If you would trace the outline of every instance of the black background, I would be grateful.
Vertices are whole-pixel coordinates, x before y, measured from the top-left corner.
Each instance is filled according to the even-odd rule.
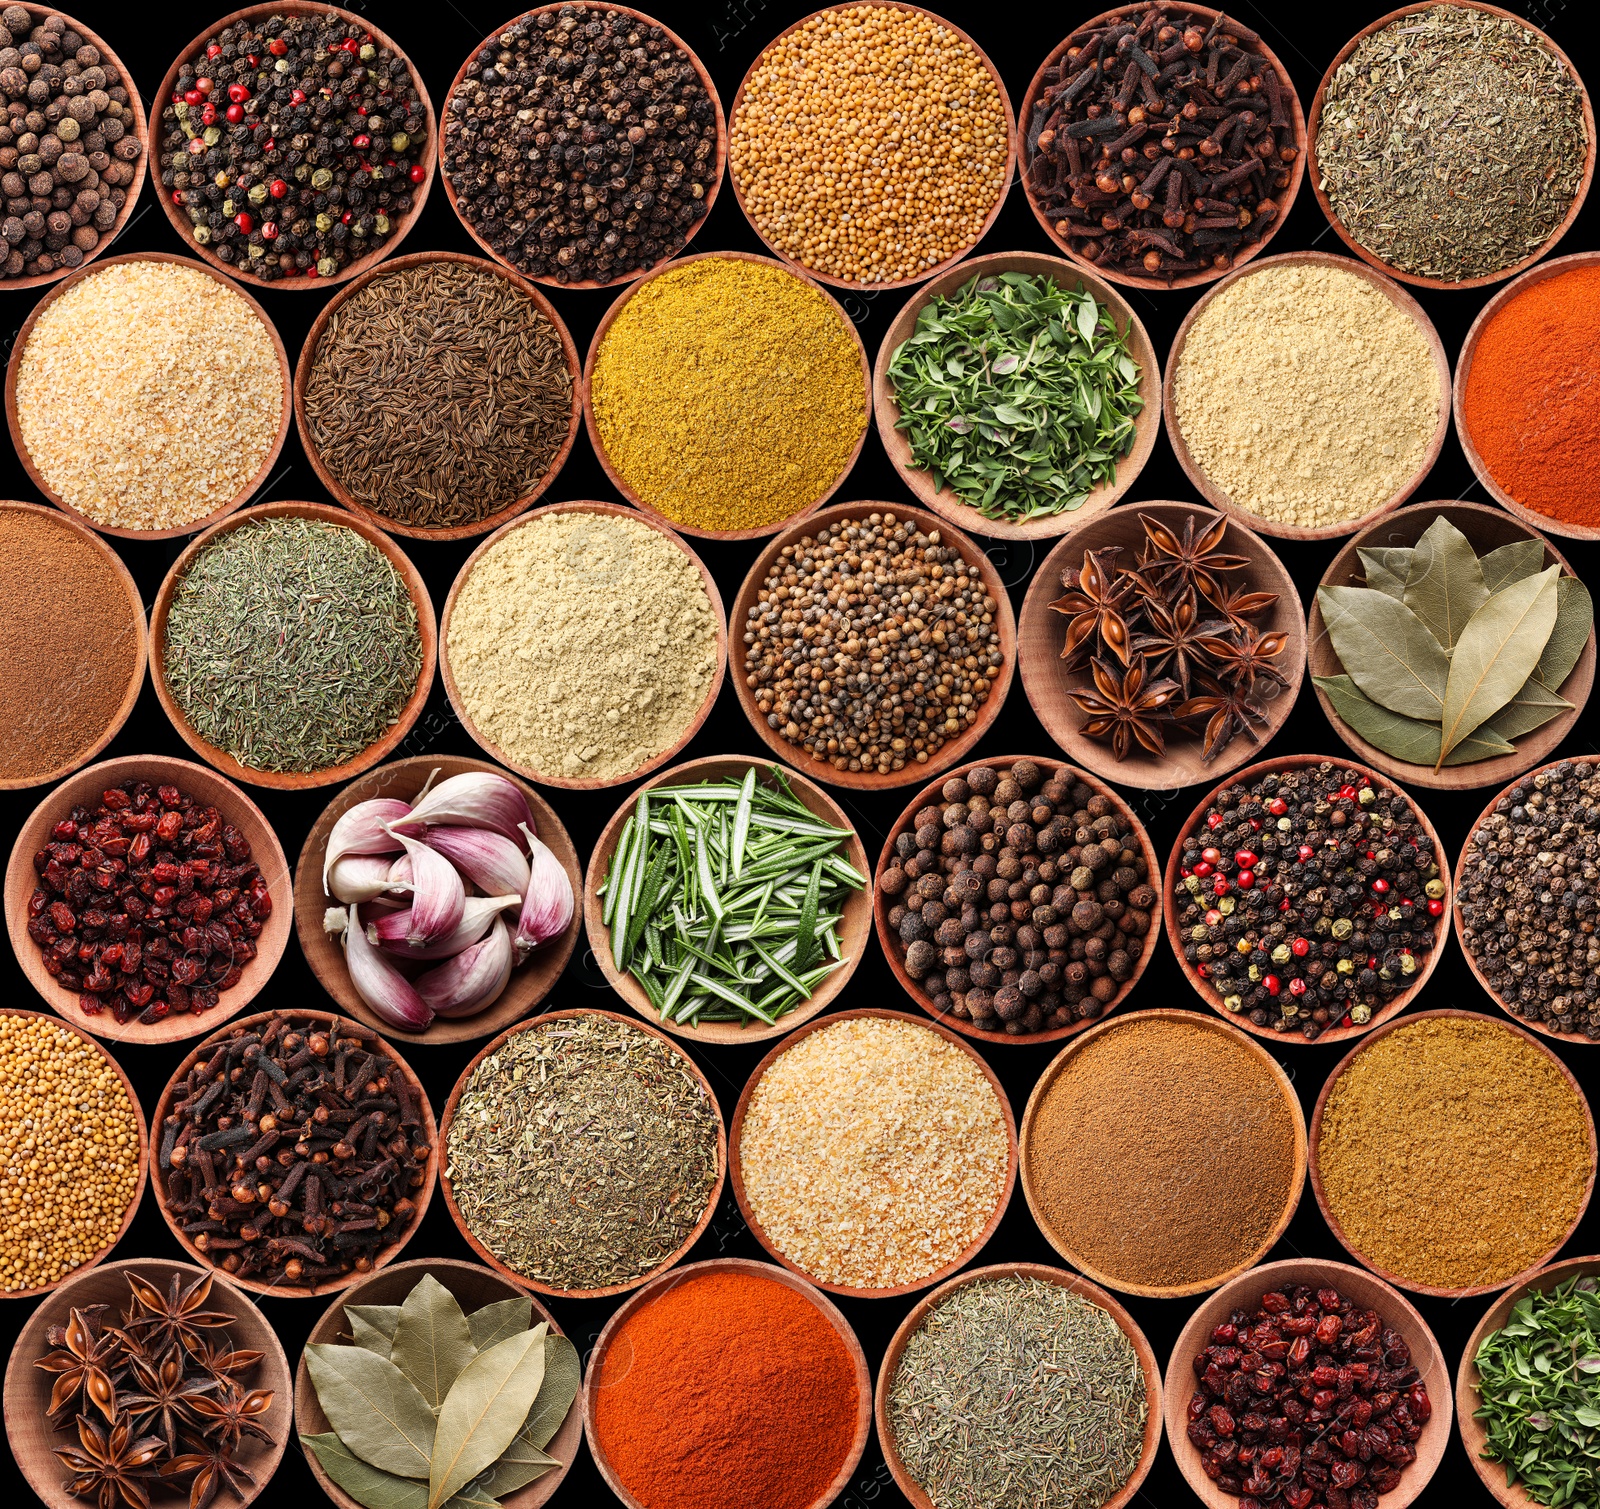
[[[807,12],[803,0],[718,0],[702,5],[661,0],[657,12],[702,57],[727,107],[751,61],[777,33]],[[419,69],[438,112],[457,68],[483,38],[513,19],[490,0],[438,0],[425,7],[376,3],[351,7],[390,33]],[[1327,65],[1349,37],[1383,13],[1383,4],[1263,5],[1244,0],[1232,14],[1261,31],[1291,73],[1306,110]],[[76,13],[121,56],[148,107],[177,46],[213,22],[217,12],[197,4],[125,6],[82,0]],[[1054,8],[1051,20],[1034,19],[1033,8],[951,2],[944,11],[990,53],[1016,107],[1044,56],[1097,6]],[[1031,712],[1019,678],[979,754],[1059,755]],[[292,861],[333,789],[299,793],[252,790]],[[1599,76],[1581,19],[1587,7],[1560,0],[1518,0],[1511,8],[1548,30],[1583,71]],[[601,829],[628,792],[617,788],[593,794],[546,790],[585,862]],[[396,755],[480,754],[454,718],[438,680],[420,722]],[[152,752],[189,757],[146,684],[133,717],[102,758]],[[1020,1192],[977,1262],[1059,1260],[1036,1229]],[[731,752],[764,753],[729,687],[683,758]],[[109,1045],[133,1080],[147,1116],[191,1042],[162,1047]],[[331,291],[314,283],[306,293],[251,289],[276,323],[294,363],[309,326]],[[1345,754],[1308,687],[1268,754]],[[1019,1117],[1033,1083],[1058,1046],[977,1044],[1001,1077]],[[839,1300],[876,1373],[886,1343],[915,1300]],[[1454,292],[1414,291],[1437,326],[1453,365],[1470,322],[1495,289]],[[834,500],[913,501],[888,464],[873,428],[855,470]],[[401,249],[476,252],[438,184]],[[1164,859],[1203,788],[1170,795],[1125,791]],[[1458,794],[1416,791],[1453,861],[1490,790]],[[545,1006],[623,1009],[582,944]],[[1412,1297],[1438,1336],[1453,1374],[1467,1336],[1492,1300],[1453,1302]],[[1419,1006],[1495,1010],[1475,984],[1453,939]],[[690,249],[764,251],[727,184]],[[404,1048],[439,1111],[478,1043]],[[888,828],[916,788],[875,796],[836,790],[875,861]],[[1052,250],[1017,185],[979,251]],[[838,1007],[887,1005],[912,1010],[874,940]],[[1164,363],[1178,325],[1202,290],[1161,294],[1127,291]],[[251,1010],[302,1006],[324,999],[295,942]],[[1343,251],[1306,185],[1270,249]],[[1308,1189],[1298,1214],[1270,1258],[1310,1255],[1350,1261],[1327,1228]],[[428,583],[437,610],[476,540],[446,543],[400,539]],[[183,250],[149,183],[114,252]],[[690,1049],[714,1085],[726,1117],[763,1048]],[[1485,498],[1453,435],[1413,501]],[[1199,1301],[1126,1300],[1164,1368],[1177,1334]],[[1198,1005],[1164,939],[1129,1006]],[[616,498],[583,436],[544,501]],[[765,1258],[728,1195],[689,1260],[728,1255]],[[1309,1115],[1317,1093],[1344,1050],[1312,1045],[1276,1049]],[[276,474],[255,500],[327,500],[292,431]],[[1128,501],[1197,500],[1163,436]],[[112,540],[150,603],[186,540],[144,543]],[[1454,1434],[1445,1463],[1419,1503],[1489,1502]],[[116,1256],[183,1257],[149,1194]],[[873,1438],[841,1506],[903,1505]],[[872,356],[907,293],[840,295]],[[694,542],[730,604],[761,543]],[[261,1304],[294,1362],[325,1301],[268,1299]],[[472,1256],[438,1198],[403,1256]],[[548,290],[583,353],[613,293]],[[1017,605],[1048,546],[995,542],[989,550]],[[614,1302],[552,1302],[557,1319],[586,1356]],[[1195,1503],[1165,1443],[1138,1500],[1160,1505]],[[1340,543],[1280,546],[1304,597],[1309,596]],[[296,1443],[260,1502],[274,1506],[317,1490]],[[611,1499],[585,1448],[553,1502],[572,1505]],[[16,331],[45,290],[9,291],[0,283],[0,326],[8,356]],[[43,792],[0,793],[0,840],[6,849]],[[7,948],[0,959],[0,1003],[30,1008],[40,1005]],[[41,502],[8,445],[0,457],[0,496]],[[1566,254],[1600,246],[1600,210],[1593,201],[1558,248]],[[1551,1044],[1588,1088],[1600,1048]],[[8,1352],[30,1305],[0,1300],[0,1346]],[[1600,1250],[1600,1218],[1591,1209],[1563,1256]],[[1596,546],[1557,540],[1578,574],[1592,580]],[[1592,720],[1583,719],[1559,753],[1593,752]],[[1397,1106],[1391,1136],[1406,1138],[1406,1110]],[[738,1485],[728,1485],[727,1504],[740,1505]]]

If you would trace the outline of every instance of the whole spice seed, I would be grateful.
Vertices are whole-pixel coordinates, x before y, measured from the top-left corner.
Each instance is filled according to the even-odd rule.
[[[1360,1308],[1332,1286],[1267,1291],[1253,1309],[1237,1309],[1212,1331],[1208,1344],[1192,1358],[1197,1385],[1188,1407],[1188,1440],[1200,1450],[1202,1470],[1222,1491],[1241,1496],[1241,1503],[1338,1504],[1354,1509],[1376,1509],[1380,1496],[1398,1488],[1434,1408],[1406,1341],[1376,1310]]]
[[[822,11],[770,44],[751,69],[730,126],[729,165],[753,226],[776,250],[813,271],[847,282],[869,284],[914,279],[971,249],[1008,180],[1009,125],[1000,90],[977,50],[932,14],[877,5]]]
[[[540,8],[504,28],[472,57],[443,114],[442,168],[464,221],[498,256],[525,274],[564,283],[626,279],[678,254],[703,217],[717,178],[718,112],[690,55],[657,22],[607,6],[578,3]]]
[[[1021,1276],[968,1283],[938,1303],[907,1340],[887,1395],[894,1450],[913,1479],[938,1509],[1026,1509],[1046,1504],[1065,1509],[1102,1509],[1126,1483],[1141,1460],[1149,1402],[1135,1346],[1107,1310],[1060,1285]]]
[[[877,1290],[922,1282],[954,1262],[979,1239],[1005,1196],[1010,1155],[1005,1112],[994,1088],[969,1053],[918,1022],[868,1017],[837,1022],[805,1036],[781,1053],[756,1082],[745,1111],[739,1153],[748,1206],[772,1246],[816,1281]]]
[[[171,1217],[207,1258],[231,1276],[310,1288],[349,1273],[369,1273],[382,1252],[406,1238],[417,1216],[415,1194],[424,1186],[432,1149],[423,1118],[423,1106],[405,1068],[373,1032],[347,1019],[315,1014],[277,1013],[256,1027],[237,1026],[207,1048],[174,1093],[172,1108],[159,1129],[159,1168]]]
[[[422,663],[418,615],[404,578],[380,550],[350,528],[314,519],[277,517],[252,520],[216,538],[196,556],[174,592],[166,623],[163,663],[168,689],[198,734],[251,769],[308,772],[328,769],[355,757],[391,729],[416,687]]]
[[[1146,946],[1158,897],[1133,822],[1117,802],[1080,782],[1069,768],[1049,772],[1033,760],[1021,760],[1005,772],[984,765],[943,783],[942,804],[923,807],[894,841],[895,858],[877,880],[907,973],[917,980],[934,1013],[950,1013],[982,1029],[1018,1035],[1065,1027],[1099,1016],[1124,988]]]
[[[1322,764],[1270,774],[1221,790],[1182,847],[1174,892],[1179,906],[1174,941],[1227,1011],[1244,1013],[1255,1026],[1315,1039],[1330,1026],[1365,1025],[1394,996],[1409,989],[1431,950],[1440,944],[1448,890],[1434,846],[1406,795],[1360,771]]]
[[[1359,1051],[1328,1088],[1315,1152],[1327,1205],[1346,1245],[1367,1261],[1407,1282],[1451,1289],[1499,1284],[1543,1260],[1562,1242],[1584,1203],[1595,1166],[1595,1129],[1582,1101],[1555,1058],[1514,1028],[1487,1017],[1409,1020]],[[1396,1107],[1426,1108],[1426,1115],[1410,1115],[1397,1136]]]
[[[175,786],[130,780],[106,790],[95,807],[78,806],[53,825],[48,843],[32,857],[39,882],[28,899],[28,936],[42,951],[44,968],[63,989],[79,992],[79,1008],[93,1017],[109,1009],[115,1021],[152,1025],[172,1014],[207,1012],[239,981],[274,903],[245,835],[214,806],[204,806]]]
[[[22,1016],[0,1012],[0,1292],[12,1293],[55,1283],[108,1248],[116,1238],[139,1183],[139,1115],[107,1055],[81,1035],[47,1018]]]
[[[445,1177],[465,1226],[490,1253],[523,1278],[566,1291],[635,1283],[682,1248],[720,1185],[718,1113],[681,1050],[628,1022],[594,1013],[533,1022],[517,1031],[472,1070],[461,1091],[447,1141]]]
[[[294,13],[239,20],[209,38],[198,54],[183,63],[160,120],[161,186],[191,221],[194,240],[223,261],[264,279],[328,277],[381,247],[409,212],[427,176],[427,111],[408,65],[358,20],[336,13]]]
[[[1223,14],[1201,13],[1163,0],[1138,15],[1118,15],[1109,25],[1074,32],[1059,62],[1043,72],[1041,94],[1025,122],[1024,172],[1035,201],[1074,253],[1108,272],[1168,278],[1204,270],[1225,271],[1278,223],[1300,147],[1295,138],[1293,86],[1268,57],[1256,32]]]
[[[891,512],[838,521],[780,551],[748,615],[744,634],[746,680],[768,725],[793,745],[836,770],[885,774],[924,762],[975,724],[1004,665],[993,599],[987,596],[981,573],[940,535]]]
[[[529,297],[485,264],[434,262],[380,274],[336,310],[317,345],[304,395],[309,442],[324,465],[357,501],[400,523],[435,528],[476,523],[532,493],[544,480],[572,425],[572,380],[558,330]]]
[[[1335,217],[1361,246],[1403,272],[1453,282],[1494,276],[1534,255],[1561,224],[1582,184],[1587,148],[1581,85],[1539,32],[1516,17],[1453,5],[1437,5],[1392,23],[1361,41],[1328,83],[1316,144],[1316,165]]]
[[[126,202],[143,148],[136,132],[136,117],[122,72],[62,16],[46,10],[39,20],[23,5],[9,5],[0,14],[0,182],[4,216],[0,221],[0,280],[39,276],[79,267],[110,232]]]
[[[139,530],[181,529],[230,504],[257,478],[276,439],[287,399],[285,381],[270,331],[255,310],[226,282],[180,263],[141,261],[94,269],[43,307],[22,349],[16,379],[17,426],[30,458],[51,490],[98,525]],[[66,393],[94,394],[93,402],[63,402]]]

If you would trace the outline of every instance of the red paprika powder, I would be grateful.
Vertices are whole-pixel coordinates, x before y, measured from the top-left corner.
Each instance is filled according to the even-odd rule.
[[[1468,436],[1494,481],[1520,505],[1566,523],[1600,528],[1600,475],[1594,468],[1594,453],[1600,445],[1600,267],[1581,267],[1538,281],[1507,300],[1481,331],[1463,395],[1463,415]]]
[[[862,1393],[855,1363],[832,1322],[808,1296],[777,1281],[742,1271],[698,1273],[668,1284],[641,1304],[614,1333],[592,1380],[595,1436],[600,1451],[625,1486],[648,1509],[804,1509],[821,1497],[851,1452]]]

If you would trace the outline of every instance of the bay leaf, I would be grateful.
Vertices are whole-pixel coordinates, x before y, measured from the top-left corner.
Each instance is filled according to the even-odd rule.
[[[1315,685],[1327,694],[1337,716],[1360,736],[1394,758],[1430,768],[1438,765],[1441,742],[1440,725],[1398,715],[1368,699],[1348,676],[1312,678]],[[1444,763],[1448,765],[1462,764],[1513,752],[1513,746],[1485,727],[1473,732],[1454,749]]]
[[[1442,718],[1442,751],[1445,756],[1470,732],[1503,708],[1532,674],[1556,621],[1558,565],[1505,587],[1487,598],[1464,627],[1451,658]]]
[[[1558,690],[1571,673],[1583,651],[1593,627],[1594,615],[1592,598],[1585,584],[1574,576],[1564,575],[1557,580],[1557,615],[1555,625],[1542,653],[1534,674],[1548,689]]]
[[[356,1311],[363,1307],[350,1307],[345,1311],[352,1335],[352,1344],[366,1349],[386,1358],[391,1358],[391,1336],[373,1325]]]
[[[544,1339],[548,1326],[543,1323],[532,1330],[510,1337],[478,1354],[460,1372],[439,1413],[437,1435],[429,1479],[430,1487],[428,1509],[436,1509],[501,1456],[518,1433],[542,1386],[544,1367]]]
[[[358,1318],[382,1334],[386,1340],[392,1340],[401,1310],[401,1305],[346,1305],[345,1315],[353,1321]]]
[[[1318,600],[1328,633],[1345,672],[1370,699],[1398,714],[1424,721],[1440,720],[1451,660],[1429,629],[1406,604],[1373,589],[1336,586],[1318,588]]]
[[[427,1489],[423,1483],[379,1470],[350,1452],[338,1435],[331,1432],[316,1436],[301,1435],[302,1445],[315,1456],[326,1474],[334,1483],[367,1509],[426,1509]]]
[[[1541,540],[1531,539],[1516,541],[1489,552],[1480,558],[1479,563],[1486,585],[1491,593],[1543,570],[1545,548]]]
[[[443,1509],[500,1509],[499,1501],[489,1489],[487,1477],[474,1480],[466,1485],[446,1502]]]
[[[508,1451],[491,1468],[481,1480],[486,1492],[495,1500],[503,1499],[548,1472],[563,1465],[559,1460],[529,1445],[522,1444],[520,1435]]]
[[[1514,747],[1485,724],[1468,734],[1443,760],[1443,766],[1452,767],[1498,757],[1515,751]]]
[[[1441,645],[1452,650],[1470,618],[1490,596],[1478,558],[1466,536],[1442,514],[1435,518],[1421,537],[1414,552],[1403,601],[1424,622]]]
[[[451,1293],[429,1273],[415,1285],[403,1303],[393,1339],[391,1357],[404,1375],[411,1381],[436,1415],[457,1376],[476,1353],[466,1315]]]
[[[1365,585],[1397,599],[1403,599],[1413,551],[1407,547],[1381,547],[1377,548],[1359,548],[1357,553],[1365,573]]]
[[[478,1351],[482,1351],[508,1337],[529,1330],[532,1324],[532,1300],[525,1296],[518,1296],[486,1305],[469,1314],[468,1320],[472,1342]]]
[[[393,1362],[359,1346],[315,1344],[306,1346],[304,1355],[322,1408],[345,1447],[372,1466],[406,1478],[429,1479],[436,1432],[435,1415],[421,1395]]]
[[[1509,703],[1483,725],[1504,738],[1514,740],[1540,727],[1571,708],[1572,704],[1550,689],[1535,676],[1531,676]]]
[[[519,1434],[519,1439],[525,1438],[534,1448],[544,1448],[557,1432],[571,1407],[581,1382],[581,1363],[575,1346],[566,1336],[551,1332],[545,1337],[545,1373],[537,1398]]]

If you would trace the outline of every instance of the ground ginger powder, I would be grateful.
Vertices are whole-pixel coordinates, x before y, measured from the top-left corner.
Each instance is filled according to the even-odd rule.
[[[1555,1058],[1513,1028],[1492,1019],[1432,1016],[1410,1021],[1362,1049],[1332,1085],[1323,1110],[1316,1151],[1323,1192],[1344,1243],[1370,1263],[1408,1283],[1450,1289],[1500,1283],[1547,1258],[1578,1216],[1595,1162],[1594,1130],[1583,1103]]]
[[[867,422],[866,386],[857,341],[834,305],[820,290],[772,263],[713,257],[681,264],[649,280],[626,302],[600,343],[591,378],[592,409],[605,459],[642,502],[677,523],[701,529],[735,531],[770,526],[820,502],[846,470]]]

